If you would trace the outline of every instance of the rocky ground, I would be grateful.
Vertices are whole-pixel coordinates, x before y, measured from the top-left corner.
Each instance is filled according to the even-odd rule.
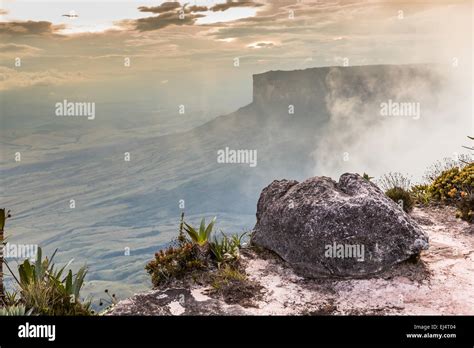
[[[273,254],[247,250],[242,253],[242,263],[252,286],[245,289],[237,289],[224,297],[213,295],[209,287],[193,285],[151,291],[139,294],[118,303],[107,315],[314,315],[422,315],[426,314],[441,315],[474,315],[474,226],[455,218],[454,208],[415,208],[411,215],[428,234],[430,241],[430,248],[422,253],[419,262],[406,262],[390,270],[367,279],[334,280],[328,279],[307,280],[299,276],[285,263]]]

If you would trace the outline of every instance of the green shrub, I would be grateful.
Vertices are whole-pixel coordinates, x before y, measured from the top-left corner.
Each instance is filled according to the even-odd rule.
[[[404,211],[408,213],[413,209],[414,202],[410,194],[410,192],[402,188],[398,187],[394,187],[386,191],[385,193],[388,197],[401,206]]]
[[[461,199],[460,200],[457,204],[457,206],[458,210],[456,215],[457,217],[470,223],[474,223],[474,193],[473,195],[472,193],[467,196]]]
[[[415,204],[424,205],[428,205],[431,201],[431,195],[429,192],[429,185],[425,184],[418,184],[411,187],[410,193],[412,197]]]
[[[433,198],[437,201],[445,203],[453,203],[455,200],[455,194],[457,190],[454,183],[455,179],[459,174],[459,167],[454,167],[443,172],[436,178],[429,187],[429,192]]]
[[[173,280],[183,278],[188,275],[196,276],[200,275],[199,271],[208,270],[215,270],[223,265],[235,263],[239,256],[239,250],[242,246],[242,241],[246,233],[229,237],[222,233],[223,238],[210,240],[213,228],[216,218],[213,218],[211,222],[206,226],[205,220],[202,219],[199,230],[184,222],[184,214],[182,214],[178,237],[176,245],[160,251],[155,254],[155,258],[146,265],[145,269],[151,275],[153,287],[159,287]]]
[[[146,265],[146,269],[152,278],[152,284],[156,287],[166,283],[172,279],[178,279],[182,277],[186,274],[196,270],[203,269],[206,267],[205,263],[197,257],[197,247],[192,243],[189,242],[177,247],[170,247],[155,253],[155,259],[151,261]]]
[[[428,190],[432,197],[439,202],[446,204],[452,204],[457,206],[458,208],[457,216],[464,220],[471,222],[473,221],[474,208],[473,206],[474,184],[474,163],[470,163],[462,167],[454,167],[443,172],[433,181]]]
[[[74,275],[70,269],[65,277],[62,276],[69,263],[56,271],[53,261],[56,251],[50,259],[46,257],[43,261],[41,248],[38,248],[37,258],[35,264],[30,264],[29,260],[25,260],[18,268],[20,279],[19,284],[21,301],[27,309],[33,311],[34,314],[45,315],[91,315],[90,302],[82,303],[80,300],[80,289],[82,288],[87,271],[84,266]]]
[[[423,177],[424,181],[430,184],[443,174],[442,173],[454,168],[463,168],[467,164],[472,163],[472,156],[465,154],[460,154],[457,159],[451,158],[445,158],[442,160],[436,162],[429,167],[425,172]]]

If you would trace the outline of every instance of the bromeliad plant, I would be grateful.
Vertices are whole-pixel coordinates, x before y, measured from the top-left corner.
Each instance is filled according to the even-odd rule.
[[[197,230],[192,226],[184,222],[184,229],[193,242],[202,247],[208,244],[216,219],[215,216],[207,226],[206,226],[205,222],[205,218],[202,218],[199,229]]]
[[[209,253],[210,245],[209,241],[216,220],[215,216],[207,226],[203,217],[199,229],[197,229],[184,221],[184,214],[182,212],[179,233],[177,240],[178,244],[176,248],[172,246],[157,252],[153,260],[148,263],[145,268],[151,276],[153,285],[157,287],[161,285],[166,284],[175,279],[179,279],[196,271],[204,269],[208,267],[210,252]]]
[[[29,316],[33,313],[33,309],[28,310],[27,311],[25,306],[21,304],[17,305],[13,305],[0,308],[0,316]]]
[[[149,262],[145,268],[151,276],[152,283],[156,287],[165,285],[172,281],[184,278],[189,276],[198,277],[202,270],[220,268],[221,264],[234,262],[239,256],[239,249],[242,245],[242,241],[244,234],[240,236],[236,235],[230,237],[223,235],[223,238],[210,240],[216,220],[215,216],[207,226],[204,218],[203,218],[198,229],[192,226],[184,221],[184,213],[182,213],[178,237],[177,238],[177,245],[171,246],[156,253],[154,259]]]
[[[71,261],[61,268],[57,269],[52,261],[56,253],[56,250],[50,259],[46,258],[42,260],[42,251],[39,247],[36,260],[32,265],[28,259],[23,262],[18,268],[20,278],[19,282],[21,298],[27,309],[32,309],[35,314],[46,315],[87,315],[91,314],[90,307],[90,302],[82,303],[80,300],[80,291],[83,285],[87,270],[85,266],[81,267],[77,273],[73,274],[72,270],[68,270],[67,274],[64,276],[65,271],[72,261]]]
[[[240,255],[240,249],[242,246],[242,241],[244,237],[247,233],[243,233],[242,235],[235,234],[230,237],[221,232],[222,236],[220,239],[214,236],[214,240],[210,243],[210,248],[213,256],[217,262],[218,268],[224,262],[238,259]]]

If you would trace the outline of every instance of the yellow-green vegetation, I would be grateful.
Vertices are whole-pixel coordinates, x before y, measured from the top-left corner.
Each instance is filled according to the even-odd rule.
[[[457,217],[471,223],[474,223],[474,162],[467,162],[468,156],[461,156],[459,160],[447,159],[443,161],[439,161],[429,168],[425,176],[426,183],[422,184],[412,185],[409,179],[400,173],[389,173],[384,175],[378,180],[378,184],[389,198],[401,205],[406,212],[410,212],[415,204],[417,205],[426,206],[433,204],[440,205],[453,205],[457,207]]]
[[[388,197],[401,206],[404,211],[408,213],[412,211],[414,204],[414,202],[410,192],[402,188],[398,187],[393,187],[395,188],[388,189],[385,193]]]
[[[18,268],[18,272],[20,277],[19,284],[20,304],[24,304],[27,310],[31,310],[33,314],[46,315],[91,315],[90,302],[81,302],[80,297],[80,291],[83,285],[87,271],[86,267],[81,267],[75,275],[71,270],[65,271],[70,264],[70,262],[61,268],[57,269],[52,261],[56,251],[49,260],[46,256],[43,260],[41,248],[38,248],[37,259],[33,265],[26,259]]]
[[[425,206],[430,204],[431,200],[431,196],[429,192],[429,189],[430,185],[426,184],[419,184],[412,186],[412,187],[410,191],[411,196],[414,202],[414,204]]]
[[[201,270],[206,268],[206,265],[204,261],[198,258],[198,252],[197,247],[190,242],[187,242],[176,247],[170,247],[155,253],[155,258],[146,265],[146,270],[151,276],[152,284],[156,287],[166,283],[171,280],[178,279],[197,270]]]
[[[0,264],[0,315],[91,315],[90,302],[82,302],[80,299],[80,291],[83,285],[87,270],[85,266],[79,269],[77,274],[70,270],[65,269],[72,263],[70,262],[58,270],[53,262],[57,249],[50,258],[46,257],[42,260],[42,249],[38,248],[35,262],[31,264],[28,259],[24,260],[18,267],[19,280],[12,272],[12,276],[17,281],[18,289],[11,292],[5,292],[3,285],[3,253],[1,253]],[[5,209],[0,209],[0,242],[3,249],[4,243],[4,239],[3,232],[6,219],[10,217],[10,212],[5,212]],[[6,262],[7,267],[11,270]]]
[[[233,267],[229,264],[225,264],[222,268],[221,266],[218,271],[214,274],[213,274],[211,278],[212,280],[211,284],[214,289],[218,290],[234,282],[241,282],[247,279],[245,273],[241,272],[237,267]]]
[[[462,167],[454,167],[444,171],[432,182],[428,189],[429,192],[433,200],[443,204],[455,204],[458,208],[457,216],[462,219],[469,222],[474,222],[474,163],[470,163]]]
[[[237,303],[245,307],[254,306],[253,299],[260,297],[260,291],[263,287],[261,285],[249,279],[237,261],[226,263],[210,275],[210,284],[212,288],[209,293],[218,295],[223,298],[226,303],[231,304]]]
[[[207,226],[204,219],[201,220],[200,227],[196,228],[184,221],[184,216],[182,214],[179,234],[176,245],[167,248],[156,253],[155,258],[146,265],[146,270],[151,276],[152,283],[156,288],[172,281],[181,279],[187,276],[193,276],[202,271],[217,270],[224,265],[231,267],[231,264],[239,258],[239,250],[242,245],[242,239],[245,234],[240,236],[236,235],[229,237],[223,234],[221,238],[211,237],[216,219],[214,217]]]
[[[470,223],[474,223],[474,164],[472,160],[472,155],[462,154],[456,159],[448,158],[437,162],[428,169],[424,177],[427,183],[423,185],[416,185],[411,188],[411,194],[417,204],[428,205],[428,204],[447,205],[453,205],[457,207],[457,211],[456,216]],[[474,151],[474,146],[463,146],[469,150]],[[474,137],[467,137],[473,141]]]
[[[18,271],[20,278],[18,281],[19,290],[12,292],[7,292],[5,296],[4,306],[0,311],[0,315],[89,315],[93,314],[90,308],[90,302],[82,302],[80,299],[80,291],[83,285],[85,276],[87,272],[85,267],[80,268],[75,275],[71,270],[65,271],[69,263],[61,268],[57,269],[52,261],[56,251],[50,259],[46,258],[42,259],[42,250],[38,247],[37,259],[33,264],[26,260],[18,266]]]

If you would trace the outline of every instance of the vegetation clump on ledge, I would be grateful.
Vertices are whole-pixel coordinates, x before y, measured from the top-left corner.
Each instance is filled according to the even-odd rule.
[[[221,296],[228,302],[233,302],[236,292],[240,292],[239,301],[244,297],[249,298],[255,295],[257,287],[253,282],[248,279],[240,262],[240,251],[244,245],[243,240],[246,234],[228,236],[221,232],[221,236],[211,238],[216,218],[214,217],[207,226],[204,217],[201,221],[199,228],[194,227],[184,221],[184,213],[182,213],[179,234],[173,245],[156,253],[154,259],[147,264],[145,268],[151,277],[152,283],[155,288],[166,286],[180,281],[185,282],[190,280],[198,284],[205,284],[210,286],[209,293]]]
[[[94,314],[89,301],[83,302],[80,298],[80,293],[88,269],[84,265],[75,273],[67,267],[71,264],[72,260],[61,268],[57,268],[53,262],[57,249],[50,258],[42,256],[42,250],[39,246],[36,255],[36,259],[32,264],[27,258],[18,267],[19,280],[14,274],[3,256],[3,249],[5,245],[4,231],[5,221],[11,217],[10,212],[0,208],[0,276],[0,316],[41,315],[90,315]],[[3,264],[4,262],[17,284],[16,290],[6,292],[3,282]]]

